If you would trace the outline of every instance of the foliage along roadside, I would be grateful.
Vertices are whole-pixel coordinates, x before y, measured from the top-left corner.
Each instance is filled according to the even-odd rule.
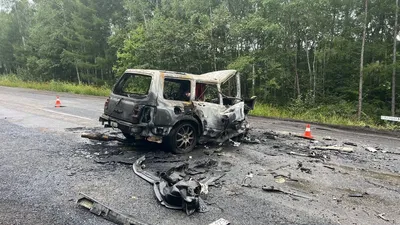
[[[105,86],[99,87],[88,85],[82,84],[78,84],[66,82],[56,81],[53,80],[49,82],[42,82],[24,81],[20,79],[14,75],[10,75],[6,76],[0,76],[0,86],[17,87],[27,88],[39,90],[45,90],[59,92],[66,92],[70,93],[79,94],[99,96],[108,96],[110,93],[110,88]]]
[[[327,124],[353,126],[358,126],[363,127],[367,126],[380,129],[388,129],[392,130],[398,128],[398,126],[386,122],[375,120],[372,118],[364,118],[364,120],[359,121],[355,119],[355,111],[351,111],[355,108],[350,103],[342,102],[338,104],[313,107],[308,108],[306,103],[297,101],[295,101],[287,108],[273,106],[269,104],[257,103],[254,110],[250,114],[255,116],[268,117],[287,119],[287,118],[313,122],[317,122]],[[17,87],[60,92],[65,92],[77,94],[100,96],[108,96],[110,93],[110,88],[106,86],[99,87],[88,85],[80,85],[72,83],[56,81],[44,82],[27,82],[20,79],[14,75],[8,75],[6,76],[0,76],[0,86]]]
[[[261,101],[285,108],[296,98],[310,96],[313,103],[312,107],[339,104],[341,100],[352,103],[353,111],[357,108],[361,51],[364,25],[367,25],[363,65],[363,112],[372,117],[379,115],[389,115],[392,97],[392,69],[399,71],[400,63],[392,62],[396,17],[396,0],[368,0],[368,8],[364,6],[365,1],[318,0],[158,0],[8,0],[0,2],[0,74],[16,73],[23,80],[46,82],[53,80],[100,85],[114,82],[115,77],[121,75],[125,68],[145,68],[181,71],[197,74],[229,68],[239,70],[242,74],[242,94],[247,97],[256,95]]]

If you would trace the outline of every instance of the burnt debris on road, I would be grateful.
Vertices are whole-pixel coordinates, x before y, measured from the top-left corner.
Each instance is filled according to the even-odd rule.
[[[128,216],[109,207],[99,202],[93,198],[85,194],[81,193],[80,192],[80,196],[77,201],[77,204],[82,207],[87,209],[92,213],[98,216],[101,216],[108,220],[117,224],[126,225],[149,225],[149,224],[139,221],[131,216]]]
[[[86,133],[81,136],[91,139],[89,143],[98,141],[115,143],[99,149],[111,152],[111,147],[123,148],[118,152],[110,154],[102,154],[105,152],[92,152],[96,162],[107,163],[132,164],[135,174],[154,186],[152,189],[157,200],[167,208],[184,210],[189,216],[195,212],[208,212],[214,209],[212,201],[221,202],[225,198],[241,195],[259,195],[263,192],[284,194],[290,197],[287,201],[307,201],[315,207],[325,206],[334,210],[340,204],[343,209],[350,208],[356,211],[359,206],[361,211],[370,211],[372,216],[374,210],[380,210],[374,203],[395,193],[398,200],[400,180],[398,168],[393,165],[389,165],[385,168],[392,171],[381,172],[366,168],[365,165],[377,161],[393,162],[399,160],[388,155],[387,150],[377,147],[375,152],[372,148],[354,140],[347,140],[339,141],[335,138],[320,137],[316,135],[311,139],[295,133],[251,129],[247,135],[235,141],[230,140],[220,144],[209,144],[202,146],[197,146],[194,151],[186,155],[175,155],[162,150],[162,145],[153,145],[148,152],[139,149],[150,147],[143,143],[135,145],[131,142],[124,140],[118,132],[106,130],[102,133],[95,129],[94,134]],[[327,217],[332,221],[344,221],[336,212]],[[398,209],[385,210],[385,214],[396,215]],[[261,199],[276,198],[271,195],[266,195]],[[353,202],[343,196],[353,197]],[[378,191],[375,187],[379,187],[385,191]],[[135,148],[134,152],[125,148]],[[351,178],[358,173],[357,178]],[[147,165],[143,164],[146,158]],[[366,221],[364,218],[357,221]],[[365,149],[370,151],[360,151]]]

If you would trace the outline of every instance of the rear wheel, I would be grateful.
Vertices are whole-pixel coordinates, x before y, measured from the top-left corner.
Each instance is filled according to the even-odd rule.
[[[197,142],[197,131],[195,126],[191,123],[187,122],[183,122],[172,129],[170,133],[167,138],[167,142],[165,143],[169,146],[167,146],[172,152],[180,154],[187,153],[193,150]]]

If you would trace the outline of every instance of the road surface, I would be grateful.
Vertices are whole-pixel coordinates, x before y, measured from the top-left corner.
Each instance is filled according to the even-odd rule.
[[[190,154],[177,156],[164,151],[158,146],[142,146],[136,147],[119,143],[88,140],[80,137],[81,132],[106,132],[118,135],[117,131],[102,128],[98,121],[106,98],[14,88],[0,87],[0,224],[113,224],[75,205],[80,192],[85,193],[118,210],[150,224],[208,224],[220,218],[227,219],[233,224],[400,224],[400,211],[398,204],[400,200],[400,139],[393,136],[347,131],[321,126],[311,126],[312,134],[317,138],[314,142],[292,136],[304,132],[305,124],[253,117],[249,119],[252,127],[251,136],[259,144],[243,143],[237,148],[228,143],[221,146],[199,146]],[[134,174],[129,164],[142,155],[147,155],[146,169],[152,172],[162,171],[181,162],[195,163],[199,160],[210,160],[217,163],[206,171],[226,171],[226,176],[214,187],[210,187],[210,193],[204,197],[209,211],[188,216],[182,211],[167,209],[158,203],[149,184]],[[347,152],[313,149],[333,145],[350,147],[354,152]],[[262,191],[263,186],[272,186],[300,196],[266,192]],[[64,107],[55,109],[54,104],[58,94]],[[378,150],[375,154],[364,149],[371,146]],[[251,178],[246,181],[246,185],[240,185],[245,176],[250,174]],[[358,146],[344,145],[349,141]],[[214,149],[221,152],[212,154]]]

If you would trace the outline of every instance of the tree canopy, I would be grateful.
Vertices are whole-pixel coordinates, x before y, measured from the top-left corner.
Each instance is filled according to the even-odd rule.
[[[2,0],[0,8],[0,73],[14,73],[23,79],[41,81],[58,80],[99,85],[110,84],[127,68],[145,68],[181,71],[199,74],[215,70],[236,69],[242,73],[242,92],[248,97],[253,94],[265,102],[278,105],[285,105],[297,98],[304,99],[315,105],[345,101],[352,103],[356,115],[360,74],[360,59],[364,24],[366,25],[363,64],[363,91],[364,111],[378,115],[390,112],[392,93],[392,71],[399,66],[393,59],[396,13],[396,0],[368,0],[368,14],[365,14],[365,1],[347,0],[112,0]]]

